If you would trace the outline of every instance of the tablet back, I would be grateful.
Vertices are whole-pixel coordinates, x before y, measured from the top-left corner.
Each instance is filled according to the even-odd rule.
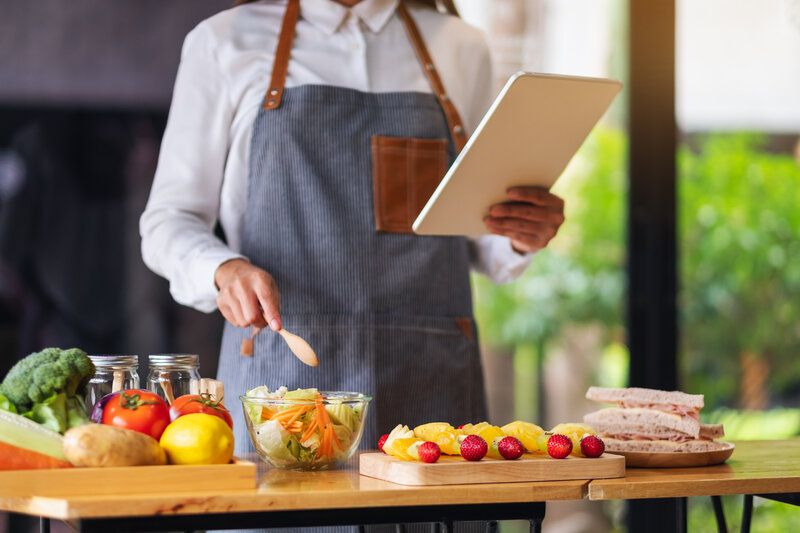
[[[477,235],[489,233],[483,221],[491,205],[508,200],[505,192],[509,187],[524,185],[550,188],[558,178],[597,122],[606,111],[622,86],[620,82],[608,79],[528,73],[521,72],[511,77],[413,224],[414,233],[426,235]]]

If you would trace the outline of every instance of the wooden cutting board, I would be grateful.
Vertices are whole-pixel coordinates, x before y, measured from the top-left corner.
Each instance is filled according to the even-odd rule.
[[[466,461],[459,456],[441,456],[437,462],[429,464],[415,461],[403,461],[380,452],[360,454],[359,473],[363,475],[405,485],[436,485],[567,480],[616,478],[625,476],[625,457],[606,453],[598,458],[589,458],[570,456],[564,459],[555,459],[543,454],[533,454],[527,453],[517,460],[507,460],[488,458],[475,462]]]

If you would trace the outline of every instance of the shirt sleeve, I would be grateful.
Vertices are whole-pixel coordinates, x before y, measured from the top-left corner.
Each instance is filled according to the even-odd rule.
[[[530,253],[520,254],[513,249],[509,238],[497,235],[485,235],[469,238],[469,250],[472,270],[487,276],[495,283],[506,283],[517,279],[526,269],[530,263],[534,254]],[[474,89],[471,99],[472,104],[464,113],[464,121],[470,133],[474,132],[486,112],[490,107],[496,95],[492,65],[488,45],[482,40],[481,45],[481,53],[477,54],[479,65],[475,78]]]
[[[177,302],[207,312],[215,311],[217,291],[214,281],[214,274],[218,266],[228,260],[241,256],[230,249],[213,233],[219,214],[220,194],[226,157],[230,142],[229,133],[234,111],[226,81],[213,51],[215,47],[211,32],[200,25],[187,35],[183,47],[167,124],[164,134],[153,184],[148,202],[140,221],[143,260],[148,267],[169,281],[171,294]]]

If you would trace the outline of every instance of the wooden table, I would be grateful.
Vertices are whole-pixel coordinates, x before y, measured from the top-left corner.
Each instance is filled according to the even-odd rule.
[[[624,478],[593,480],[589,486],[589,500],[598,500],[683,497],[713,495],[778,493],[800,492],[800,439],[769,441],[738,441],[733,454],[726,463],[709,467],[652,469],[648,468],[628,468]]]
[[[213,491],[171,492],[167,488],[154,485],[152,494],[124,494],[124,479],[112,494],[94,487],[63,487],[63,493],[41,497],[15,497],[0,490],[0,509],[20,513],[70,521],[81,531],[142,531],[274,527],[430,522],[450,523],[454,520],[485,520],[530,519],[534,530],[538,530],[544,515],[545,501],[584,499],[588,492],[589,480],[545,482],[481,484],[419,487],[399,485],[358,475],[358,457],[353,457],[343,469],[318,472],[294,472],[270,468],[254,456],[247,458],[258,462],[257,485],[251,489]]]
[[[595,500],[651,498],[683,498],[702,495],[800,493],[800,439],[780,441],[740,441],[728,463],[709,467],[670,469],[627,469],[626,477],[616,479],[459,485],[419,487],[399,485],[358,475],[357,456],[350,460],[344,469],[310,473],[285,471],[269,468],[258,460],[257,486],[251,489],[171,492],[165,487],[153,486],[153,494],[123,494],[124,479],[114,494],[101,487],[63,487],[63,493],[46,496],[16,497],[0,490],[0,510],[71,521],[82,531],[139,531],[425,522],[449,523],[454,520],[530,519],[535,530],[544,516],[545,501],[590,499]]]
[[[749,531],[752,509],[752,496],[757,495],[790,503],[800,490],[800,438],[785,440],[757,441],[737,441],[733,455],[723,464],[705,467],[664,469],[638,468],[628,468],[624,478],[594,480],[589,483],[589,500],[674,498],[683,498],[695,496],[711,496],[720,531],[727,531],[719,495],[745,494],[742,524],[742,531]]]

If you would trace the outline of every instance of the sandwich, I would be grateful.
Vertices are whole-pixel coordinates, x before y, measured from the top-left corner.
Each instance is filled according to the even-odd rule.
[[[678,391],[668,391],[640,388],[614,388],[590,387],[586,394],[586,399],[617,406],[604,408],[584,416],[584,422],[595,428],[609,451],[676,452],[696,452],[711,451],[723,448],[725,444],[713,440],[725,435],[722,424],[701,424],[699,414],[704,404],[704,395],[688,394]]]

